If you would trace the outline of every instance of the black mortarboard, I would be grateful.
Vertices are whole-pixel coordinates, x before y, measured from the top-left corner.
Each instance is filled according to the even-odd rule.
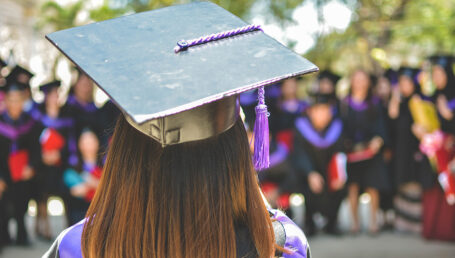
[[[7,66],[6,62],[2,59],[0,57],[0,68]]]
[[[450,68],[451,70],[452,66],[451,68],[453,61],[453,57],[448,55],[435,55],[429,57],[430,62],[434,65],[439,65],[444,68]]]
[[[419,72],[419,69],[408,67],[400,67],[398,71],[398,76],[406,76],[410,78],[415,82],[417,81],[417,77]]]
[[[335,86],[340,79],[341,77],[328,70],[324,70],[318,73],[318,80],[326,79],[330,80],[333,84]]]
[[[309,101],[310,105],[323,104],[333,104],[335,101],[334,96],[333,94],[329,94],[316,92],[315,93],[311,93],[309,96]]]
[[[28,85],[26,84],[15,81],[7,81],[7,83],[4,87],[4,91],[6,92],[15,91],[22,91],[28,88]]]
[[[239,117],[239,107],[238,94],[250,90],[258,88],[258,105],[256,110],[254,166],[258,169],[266,168],[269,162],[268,155],[269,145],[267,115],[267,108],[264,102],[264,86],[319,70],[315,65],[285,47],[261,31],[260,26],[250,25],[215,4],[204,2],[174,6],[127,16],[48,34],[47,38],[95,82],[125,114],[126,119],[132,126],[165,146],[205,139],[221,133],[232,127]]]
[[[28,77],[28,78],[27,82],[20,82],[27,85],[29,84],[29,80],[34,76],[34,74],[28,70],[22,67],[23,66],[16,65],[7,76],[6,79],[8,81],[17,81],[20,75],[22,74]]]
[[[239,28],[238,32],[246,31],[247,23],[213,3],[202,2],[175,6],[136,14],[51,33],[46,37],[105,91],[126,115],[127,120],[139,130],[160,142],[163,146],[207,138],[228,129],[233,123],[229,118],[238,116],[237,103],[237,94],[271,84],[287,78],[298,76],[319,70],[315,65],[285,47],[261,31],[253,31],[230,37]],[[185,48],[185,44],[201,43],[222,37],[223,39]],[[199,41],[190,40],[202,37]],[[180,45],[183,51],[175,52],[179,50]]]
[[[61,81],[56,80],[39,86],[39,90],[46,94],[52,90],[53,88],[57,88],[61,86]]]

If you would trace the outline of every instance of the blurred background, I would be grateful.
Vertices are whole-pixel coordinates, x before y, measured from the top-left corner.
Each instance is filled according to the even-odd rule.
[[[429,59],[430,56],[446,57],[453,73],[452,56],[455,52],[455,1],[448,0],[212,0],[216,3],[250,23],[262,25],[264,32],[313,62],[322,70],[328,71],[337,77],[333,82],[337,101],[333,115],[349,122],[349,117],[343,117],[339,101],[350,96],[353,74],[360,69],[373,78],[369,82],[372,86],[381,78],[387,78],[389,90],[384,98],[379,92],[377,98],[386,99],[384,103],[384,117],[390,116],[389,103],[393,97],[393,91],[399,92],[400,68],[414,68],[420,71],[410,77],[421,90],[423,98],[428,97],[437,106],[437,100],[431,99],[438,91],[437,83],[431,79],[432,66],[439,64]],[[54,48],[44,37],[47,33],[116,17],[193,1],[187,0],[29,0],[0,0],[0,59],[5,62],[5,67],[0,66],[0,78],[7,77],[18,65],[33,73],[29,83],[33,102],[44,103],[47,92],[39,89],[43,84],[56,80],[61,81],[60,94],[61,102],[65,103],[71,94],[70,89],[79,82],[81,76],[71,63]],[[383,230],[387,224],[388,217],[396,218],[396,207],[386,208],[377,219],[382,232],[369,232],[372,196],[366,191],[358,193],[360,219],[358,221],[360,234],[352,231],[352,217],[348,200],[344,198],[340,205],[337,221],[341,234],[317,234],[309,239],[314,257],[455,257],[454,240],[440,239],[427,240],[421,236],[422,229],[399,230],[393,222],[390,230]],[[1,257],[38,257],[51,245],[49,241],[68,225],[67,207],[64,196],[50,195],[45,198],[45,210],[50,226],[50,234],[35,229],[40,204],[33,198],[28,202],[25,223],[30,237],[25,245],[14,245],[14,241],[4,246]],[[316,97],[322,78],[315,73],[295,82],[295,97],[309,106],[315,105],[322,101]],[[296,222],[305,229],[306,199],[305,191],[287,191],[288,204],[284,205]],[[112,114],[106,106],[107,97],[95,87],[90,102],[104,112],[104,117]],[[313,217],[316,228],[323,228],[328,219],[316,212]],[[402,190],[394,180],[389,180],[388,186],[395,195]],[[17,221],[11,220],[8,224],[9,231],[14,232],[18,228]],[[385,159],[388,154],[387,147],[396,152],[393,142],[382,149]],[[98,134],[99,144],[107,143],[106,137]],[[448,220],[455,222],[455,214],[452,209]],[[423,195],[421,183],[418,187],[420,201]],[[275,141],[279,142],[280,134],[273,132]],[[268,185],[261,181],[264,191],[269,190]],[[269,200],[276,203],[273,190]],[[454,129],[450,128],[444,131],[452,135]],[[91,128],[95,131],[102,131],[107,128]],[[244,108],[248,110],[248,102],[243,102]],[[284,103],[282,91],[279,98]],[[78,137],[84,133],[79,128]],[[11,233],[12,240],[18,236]],[[455,89],[455,84],[446,85]],[[453,96],[446,96],[448,101]]]

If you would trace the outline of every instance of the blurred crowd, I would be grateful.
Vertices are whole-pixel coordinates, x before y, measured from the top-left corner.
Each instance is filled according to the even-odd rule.
[[[338,236],[345,233],[339,230],[338,215],[341,202],[347,198],[351,214],[350,234],[358,234],[364,231],[373,236],[386,229],[421,235],[428,239],[455,240],[455,165],[454,153],[455,115],[455,82],[452,56],[431,56],[421,67],[401,67],[396,70],[389,69],[378,75],[373,75],[360,68],[351,72],[344,80],[347,85],[344,95],[340,88],[341,77],[328,70],[319,72],[316,81],[305,88],[304,97],[299,97],[299,79],[291,79],[265,89],[270,113],[271,152],[269,169],[259,172],[258,176],[265,196],[272,206],[281,208],[291,213],[289,197],[293,192],[303,194],[305,202],[305,220],[296,222],[303,226],[305,234],[311,237],[321,229],[327,233]],[[256,99],[256,92],[249,92],[241,95],[241,102],[251,136],[253,135]],[[359,195],[367,193],[370,209],[368,229],[362,230],[359,215]],[[322,223],[315,223],[314,218],[323,217]]]
[[[292,217],[289,198],[294,193],[304,194],[305,202],[305,221],[296,221],[309,237],[315,235],[321,226],[313,220],[317,213],[326,218],[322,230],[329,234],[341,235],[338,225],[338,214],[341,202],[347,197],[351,208],[351,234],[361,233],[358,211],[359,196],[365,192],[370,198],[370,222],[367,232],[374,236],[384,229],[421,234],[427,238],[455,241],[455,165],[454,158],[455,112],[455,79],[453,69],[453,58],[449,56],[434,56],[429,59],[431,65],[423,68],[403,67],[396,71],[388,70],[379,76],[373,76],[363,69],[357,69],[350,74],[348,91],[343,96],[338,88],[341,77],[327,70],[318,73],[316,81],[305,88],[304,97],[299,96],[300,78],[290,79],[266,88],[266,102],[270,111],[269,124],[271,136],[270,168],[258,173],[260,184],[266,198],[272,206],[283,209]],[[116,119],[120,112],[110,100],[100,106],[94,104],[94,83],[82,72],[76,69],[77,78],[68,93],[62,92],[60,81],[51,81],[38,87],[45,97],[41,104],[33,100],[29,81],[35,75],[20,65],[10,67],[0,59],[0,246],[12,244],[27,246],[30,242],[24,220],[31,198],[37,202],[35,234],[42,239],[53,240],[47,210],[49,196],[59,196],[64,203],[67,225],[73,225],[84,217],[101,177],[103,164]],[[240,100],[249,136],[253,135],[257,91],[241,93]],[[9,232],[8,224],[13,219],[16,223],[16,232]],[[433,93],[423,89],[424,85],[435,85]],[[383,219],[378,224],[378,215]]]
[[[50,196],[60,197],[64,204],[67,226],[72,225],[83,219],[101,177],[104,158],[115,121],[120,112],[110,101],[99,107],[94,104],[94,83],[83,73],[76,70],[77,78],[67,94],[66,101],[62,103],[61,81],[53,81],[40,85],[39,90],[45,95],[43,103],[36,103],[31,96],[30,79],[35,75],[22,66],[7,67],[5,62],[0,60],[0,71],[8,73],[5,77],[0,77],[0,242],[0,246],[15,244],[21,246],[29,245],[30,241],[24,221],[24,217],[28,209],[29,200],[34,199],[37,204],[37,211],[35,227],[35,233],[40,239],[53,240],[47,212],[47,203]],[[8,224],[13,219],[16,223],[16,232],[9,232]]]

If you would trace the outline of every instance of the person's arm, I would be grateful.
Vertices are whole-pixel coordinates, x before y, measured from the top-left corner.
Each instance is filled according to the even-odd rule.
[[[377,115],[374,122],[373,129],[373,137],[369,142],[369,147],[373,152],[375,154],[379,152],[379,151],[387,140],[387,133],[385,127],[385,123],[383,113],[379,105],[378,105],[374,108],[376,108]]]
[[[401,99],[399,89],[394,89],[392,92],[391,98],[388,107],[388,114],[391,119],[397,119],[399,115],[400,111],[400,101]]]

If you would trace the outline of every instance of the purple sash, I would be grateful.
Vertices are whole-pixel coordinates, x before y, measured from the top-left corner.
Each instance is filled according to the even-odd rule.
[[[256,91],[252,90],[253,91],[248,91],[240,94],[240,104],[243,106],[249,106],[254,104],[258,101],[258,97]]]
[[[299,114],[305,111],[308,108],[309,104],[303,101],[298,101],[296,110],[289,110],[291,109],[290,102],[288,101],[283,101],[280,106],[283,111],[288,113],[295,114]]]
[[[326,148],[332,145],[338,140],[341,135],[343,126],[341,120],[337,118],[331,124],[324,136],[321,136],[313,127],[308,119],[309,118],[298,118],[295,123],[297,129],[303,137],[307,140],[313,145],[319,148]]]
[[[357,111],[362,111],[366,110],[369,106],[369,102],[365,100],[359,103],[354,101],[351,96],[349,96],[345,99],[345,103],[346,101],[350,107]],[[371,100],[371,103],[375,104],[379,103],[379,99],[375,97],[374,96]]]
[[[449,101],[448,102],[448,106],[453,112],[455,109],[455,98]]]
[[[270,167],[273,167],[281,163],[287,158],[289,151],[286,145],[282,143],[278,143],[277,145],[277,149],[272,153],[270,155]]]
[[[29,120],[28,122],[22,125],[15,127],[6,123],[2,122],[0,122],[0,134],[14,141],[18,139],[21,135],[28,133],[35,123],[35,121],[33,120]]]
[[[73,125],[74,124],[72,119],[70,118],[52,118],[46,115],[44,115],[41,120],[41,121],[45,127],[47,127],[57,129],[68,127],[72,127]]]
[[[68,104],[72,106],[76,106],[80,108],[89,113],[97,111],[98,108],[97,108],[93,102],[85,104],[80,103],[74,96],[75,95],[69,95],[67,99],[67,104]]]

